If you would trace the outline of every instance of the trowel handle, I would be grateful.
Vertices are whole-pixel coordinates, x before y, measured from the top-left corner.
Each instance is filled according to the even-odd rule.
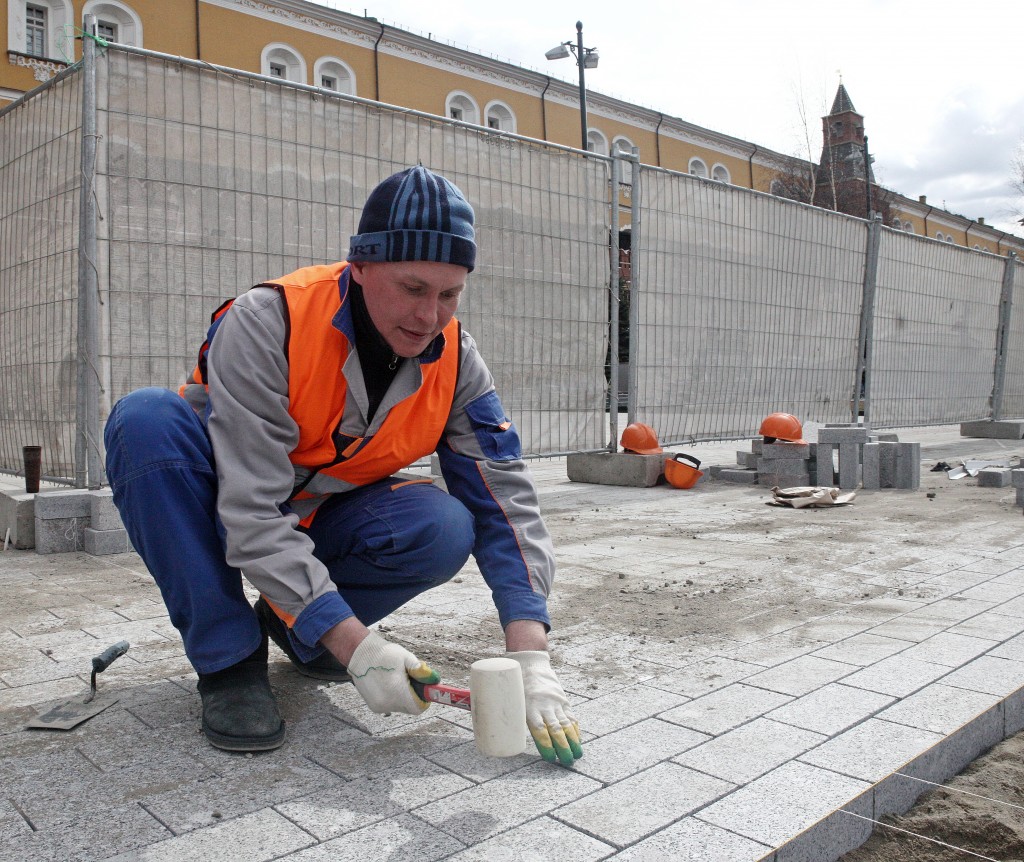
[[[126,654],[130,646],[128,641],[121,641],[109,647],[100,654],[92,659],[93,674],[102,672],[106,669],[118,658]]]
[[[442,684],[425,684],[410,678],[410,683],[421,700],[442,704],[465,710],[471,710],[471,697],[470,690]]]

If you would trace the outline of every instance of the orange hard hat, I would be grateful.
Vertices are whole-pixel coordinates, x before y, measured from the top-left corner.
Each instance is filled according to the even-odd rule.
[[[802,434],[802,425],[796,417],[789,413],[778,412],[768,415],[762,422],[758,433],[766,438],[770,438],[797,443],[803,443]]]
[[[680,453],[671,458],[666,459],[664,470],[666,479],[673,487],[681,489],[688,489],[693,487],[703,474],[699,469],[700,461],[692,456]]]
[[[638,454],[659,454],[664,451],[659,444],[657,436],[653,428],[647,424],[638,422],[627,425],[621,436],[620,443],[625,451]]]

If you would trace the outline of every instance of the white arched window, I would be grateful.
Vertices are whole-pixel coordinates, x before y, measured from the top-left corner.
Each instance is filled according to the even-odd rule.
[[[706,164],[700,158],[694,157],[689,160],[688,169],[689,174],[707,179],[708,173]]]
[[[893,229],[901,232],[904,228],[903,224],[900,219],[894,218],[891,225]]]
[[[480,124],[480,115],[478,106],[474,99],[466,93],[461,91],[452,91],[447,97],[445,103],[445,117],[473,124]]]
[[[74,63],[74,38],[66,35],[68,26],[75,23],[73,8],[70,0],[35,0],[29,2],[8,1],[8,51],[39,58],[54,59],[69,63]]]
[[[306,83],[306,65],[301,55],[288,45],[281,43],[271,43],[264,48],[261,55],[261,74],[298,83]]]
[[[945,237],[943,233],[941,231],[937,231],[935,237],[938,241],[945,241]]]
[[[604,134],[599,130],[595,128],[588,128],[587,135],[587,150],[598,155],[606,156],[609,154],[608,141]]]
[[[727,168],[723,165],[717,162],[713,167],[711,177],[715,180],[720,182],[729,183],[731,182],[730,174]]]
[[[343,61],[335,57],[322,57],[314,63],[313,85],[325,89],[356,96],[356,81],[355,74],[351,67]]]
[[[83,16],[87,14],[95,15],[97,20],[97,35],[106,40],[137,47],[143,47],[143,30],[141,18],[133,9],[123,3],[112,0],[91,0],[83,7]]]
[[[484,113],[486,120],[486,124],[488,128],[509,132],[516,132],[516,118],[514,113],[508,105],[502,102],[494,100],[486,105]]]
[[[904,231],[910,234],[915,234],[915,230],[913,224],[909,222],[904,222]]]
[[[613,139],[612,144],[612,148],[614,152],[619,153],[632,154],[635,145],[626,137],[620,136]],[[633,164],[629,161],[622,161],[622,169],[621,182],[625,185],[632,185],[632,178]]]

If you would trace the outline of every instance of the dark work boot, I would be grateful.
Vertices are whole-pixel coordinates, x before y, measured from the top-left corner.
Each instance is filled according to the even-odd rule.
[[[285,624],[261,596],[256,602],[255,611],[263,629],[280,649],[285,653],[299,673],[312,678],[335,682],[350,682],[351,677],[346,668],[326,649],[320,656],[308,662],[301,661],[295,652],[288,638]]]
[[[232,751],[259,751],[277,749],[285,740],[285,724],[280,714],[268,680],[267,659],[267,642],[265,637],[260,647],[248,658],[223,670],[209,674],[200,674],[197,687],[201,696],[203,709],[202,728],[210,743],[217,748]]]

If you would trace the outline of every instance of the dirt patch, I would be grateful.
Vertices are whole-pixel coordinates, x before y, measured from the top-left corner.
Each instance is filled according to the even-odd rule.
[[[961,862],[978,857],[1003,862],[1022,862],[1024,858],[1024,764],[1024,732],[1004,741],[976,760],[963,772],[945,785],[922,796],[911,810],[899,817],[885,817],[865,845],[841,857],[840,862]]]

